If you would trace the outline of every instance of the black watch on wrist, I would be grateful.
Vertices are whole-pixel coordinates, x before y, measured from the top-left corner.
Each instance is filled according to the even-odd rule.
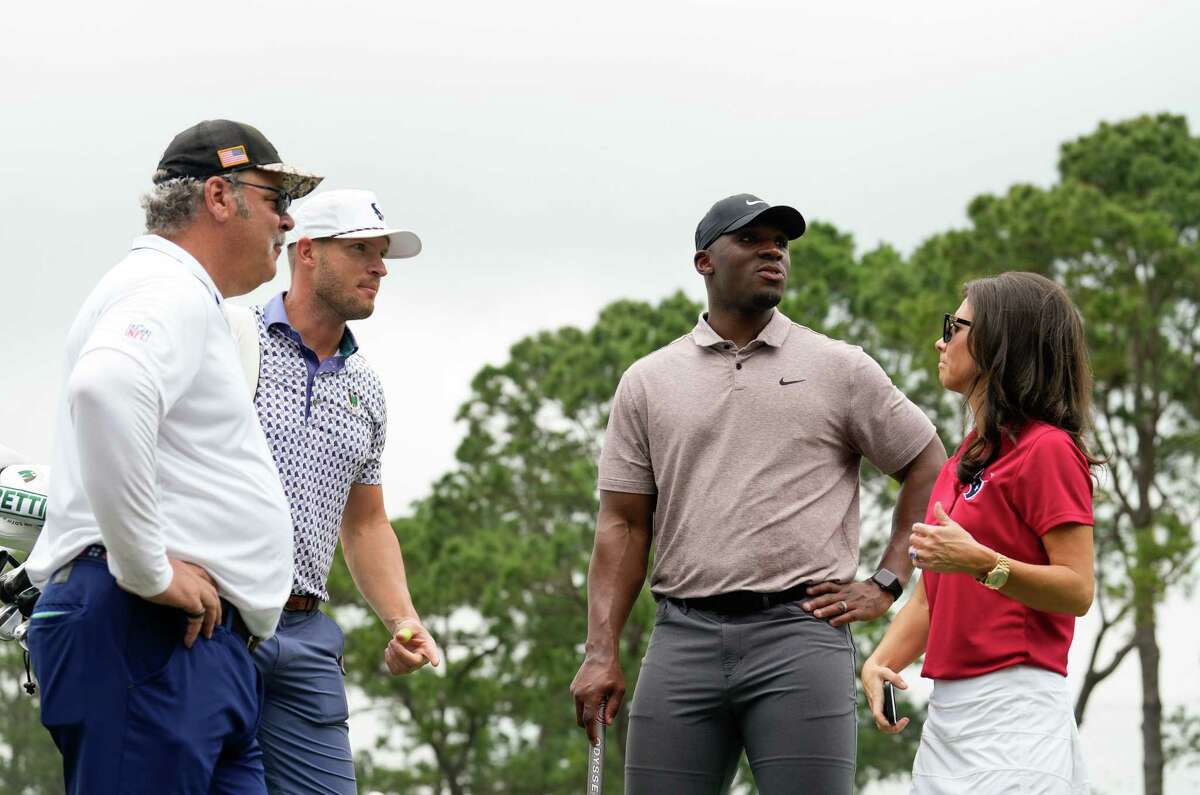
[[[904,588],[897,575],[886,568],[881,568],[869,579],[873,582],[885,592],[892,595],[894,601],[899,599],[903,592]]]

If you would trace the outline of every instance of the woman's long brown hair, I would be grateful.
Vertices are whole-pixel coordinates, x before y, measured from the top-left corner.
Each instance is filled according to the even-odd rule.
[[[1040,275],[1026,272],[1010,272],[969,282],[963,289],[974,314],[968,336],[968,349],[979,370],[968,396],[982,388],[982,402],[976,417],[976,435],[961,457],[955,474],[960,482],[969,483],[998,457],[1003,433],[1013,438],[1028,421],[1038,420],[1066,431],[1092,467],[1103,462],[1091,453],[1083,436],[1090,430],[1092,380],[1082,319],[1063,287]]]

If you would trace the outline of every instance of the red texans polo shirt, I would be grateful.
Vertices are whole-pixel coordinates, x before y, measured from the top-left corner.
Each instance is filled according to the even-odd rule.
[[[959,484],[955,472],[963,452],[974,436],[973,431],[943,467],[933,489],[925,522],[935,524],[933,505],[939,500],[949,516],[981,543],[1015,561],[1044,565],[1050,563],[1041,538],[1046,532],[1065,524],[1093,525],[1092,482],[1088,462],[1065,431],[1044,423],[1031,421],[1015,438],[1003,437],[1000,456],[969,484]],[[1034,665],[1066,676],[1068,651],[1074,632],[1075,616],[1035,610],[999,592],[988,589],[967,574],[924,572],[922,576],[929,602],[930,628],[922,675],[936,679],[962,679],[1017,665]]]

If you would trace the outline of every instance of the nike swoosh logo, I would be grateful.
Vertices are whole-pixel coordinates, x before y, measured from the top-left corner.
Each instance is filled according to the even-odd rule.
[[[747,206],[750,206],[761,203],[766,204],[765,200],[761,200],[755,201],[746,200],[745,202]]]
[[[807,379],[785,380],[782,376],[779,382],[781,386],[803,382]]]

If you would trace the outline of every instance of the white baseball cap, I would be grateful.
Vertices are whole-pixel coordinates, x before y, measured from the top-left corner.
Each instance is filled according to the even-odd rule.
[[[339,189],[314,194],[292,213],[296,226],[289,234],[289,245],[298,241],[301,237],[351,239],[387,237],[389,242],[385,259],[410,258],[420,253],[422,245],[418,236],[410,231],[388,227],[376,196],[373,192],[365,190]]]

